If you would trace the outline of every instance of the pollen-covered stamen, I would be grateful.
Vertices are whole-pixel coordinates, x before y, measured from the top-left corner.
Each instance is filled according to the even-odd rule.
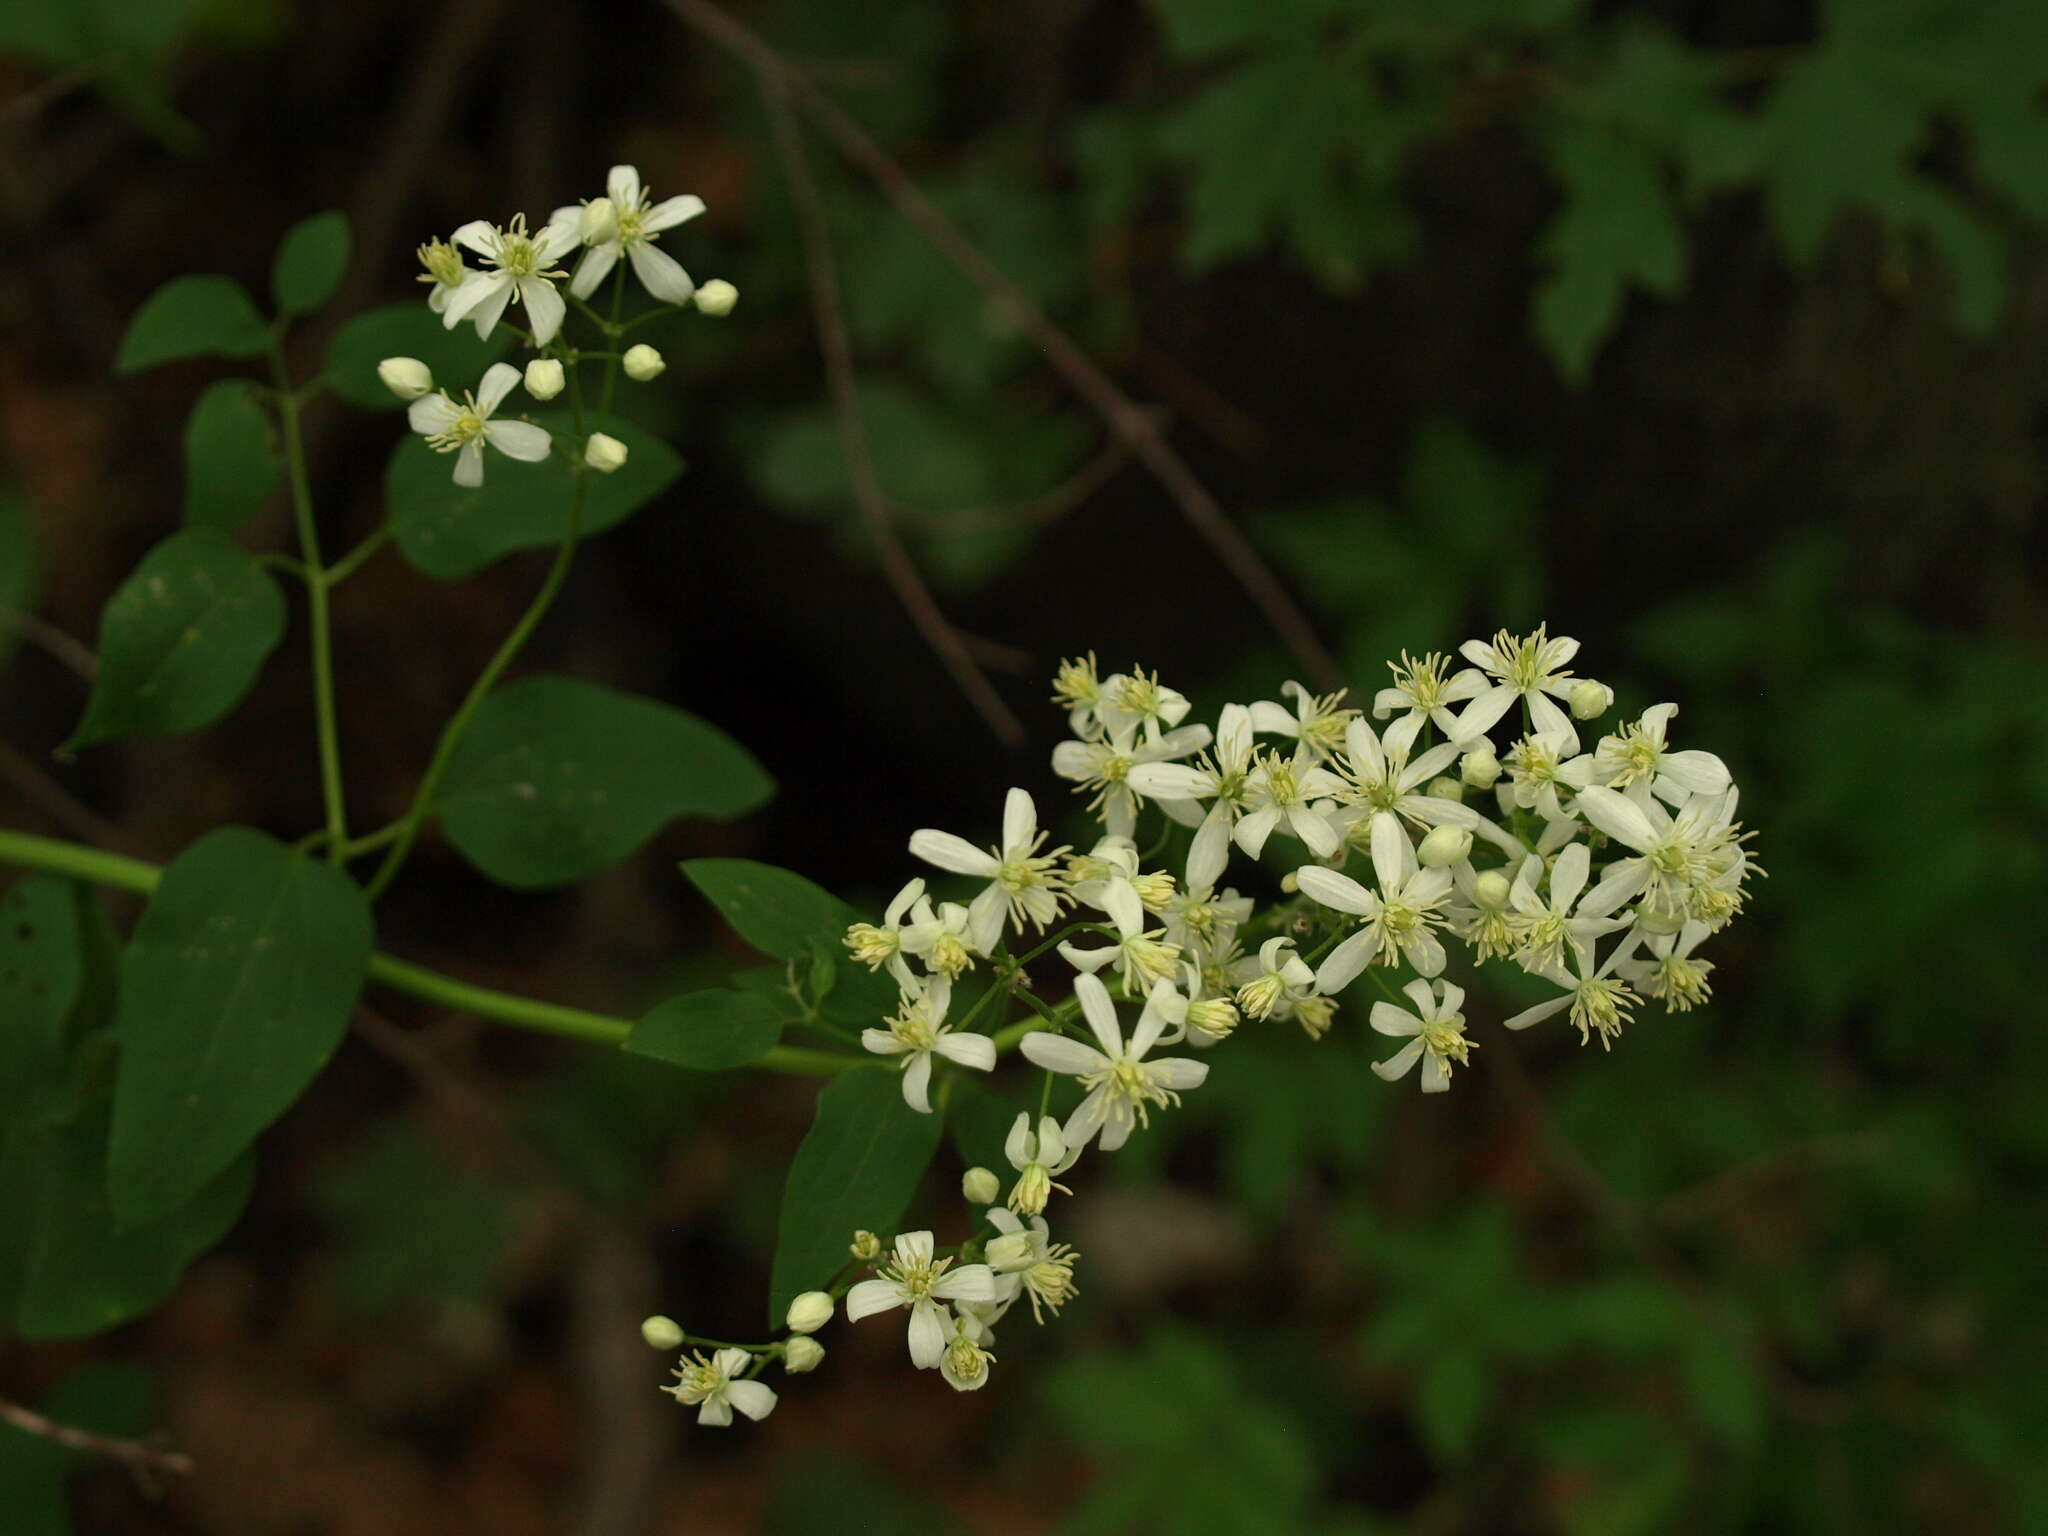
[[[1091,652],[1082,658],[1063,659],[1053,681],[1053,702],[1068,708],[1094,708],[1102,701],[1102,692],[1095,654]]]
[[[931,1019],[928,1006],[922,998],[906,1004],[902,1012],[886,1021],[889,1032],[904,1048],[906,1052],[921,1052],[931,1050],[940,1032]]]
[[[1071,1196],[1073,1191],[1067,1186],[1054,1180],[1047,1165],[1033,1160],[1022,1169],[1006,1203],[1011,1210],[1024,1215],[1042,1215],[1053,1190]]]
[[[1040,1260],[1021,1272],[1022,1283],[1033,1310],[1034,1320],[1043,1323],[1042,1307],[1055,1313],[1079,1291],[1073,1277],[1074,1262],[1081,1256],[1070,1244],[1054,1243],[1049,1246]]]
[[[1326,695],[1302,695],[1299,704],[1297,734],[1300,740],[1325,757],[1335,754],[1343,744],[1349,720],[1358,712],[1342,705],[1348,690],[1341,689]]]
[[[1665,956],[1659,961],[1650,985],[1651,994],[1671,1011],[1684,1012],[1709,1000],[1712,989],[1706,977],[1714,968],[1713,963],[1673,953]]]
[[[874,970],[901,952],[901,936],[899,932],[882,928],[864,922],[851,925],[842,941],[851,952],[854,959]]]
[[[949,1379],[968,1386],[978,1384],[996,1358],[991,1353],[977,1344],[964,1333],[956,1333],[947,1346],[945,1361],[945,1373]]]
[[[674,1386],[661,1388],[686,1405],[695,1405],[715,1395],[726,1386],[727,1375],[716,1361],[698,1352],[684,1355],[673,1373],[678,1379]]]
[[[953,1256],[935,1257],[923,1263],[907,1262],[899,1254],[882,1270],[882,1277],[901,1286],[913,1303],[930,1300],[934,1288],[954,1262]]]
[[[1582,1045],[1588,1043],[1593,1032],[1598,1033],[1604,1050],[1611,1049],[1611,1044],[1629,1021],[1638,998],[1626,984],[1614,978],[1598,977],[1581,982],[1575,991],[1570,1008],[1570,1021],[1580,1032]]]
[[[1468,1064],[1470,1050],[1477,1047],[1464,1035],[1462,1015],[1450,1019],[1424,1023],[1420,1032],[1426,1051],[1448,1063],[1454,1062],[1461,1066]]]
[[[1155,1079],[1144,1062],[1123,1058],[1095,1071],[1080,1076],[1078,1080],[1085,1089],[1106,1088],[1109,1098],[1128,1106],[1139,1128],[1149,1128],[1149,1107],[1180,1107],[1181,1096]]]
[[[1500,679],[1519,692],[1529,693],[1572,676],[1570,669],[1561,665],[1567,642],[1549,639],[1546,625],[1541,625],[1528,637],[1514,637],[1504,630],[1497,633],[1492,646],[1501,663]]]
[[[1506,766],[1511,779],[1518,785],[1525,786],[1532,791],[1556,782],[1561,760],[1546,742],[1534,735],[1518,740],[1509,753]]]
[[[1641,722],[1630,722],[1618,735],[1603,739],[1596,752],[1595,768],[1606,777],[1608,788],[1623,789],[1642,778],[1654,777],[1664,757],[1664,743],[1642,727]]]
[[[563,274],[544,259],[528,229],[524,214],[515,214],[508,225],[495,231],[494,250],[484,258],[500,271],[518,281],[559,279]]]
[[[1526,961],[1534,970],[1554,970],[1562,963],[1564,947],[1569,937],[1568,920],[1558,912],[1546,912],[1523,920],[1519,946]]]
[[[1166,701],[1157,671],[1148,674],[1135,666],[1132,672],[1117,679],[1115,696],[1110,701],[1114,707],[1141,720],[1159,721]]]
[[[1445,690],[1450,658],[1442,653],[1430,652],[1420,659],[1412,658],[1404,649],[1398,662],[1388,662],[1393,678],[1393,686],[1417,709],[1430,712],[1447,704]]]
[[[426,436],[424,440],[433,451],[446,453],[457,450],[470,441],[484,437],[487,427],[488,415],[478,407],[473,392],[465,392],[455,417],[443,430]]]
[[[466,271],[460,250],[450,242],[436,238],[416,248],[416,254],[424,270],[417,280],[451,289],[461,283]]]

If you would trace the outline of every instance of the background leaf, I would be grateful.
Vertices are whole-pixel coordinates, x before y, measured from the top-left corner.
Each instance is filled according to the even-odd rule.
[[[771,1324],[779,1325],[792,1298],[802,1291],[823,1286],[848,1257],[847,1247],[857,1229],[873,1230],[887,1241],[942,1137],[943,1116],[915,1113],[904,1103],[897,1072],[863,1066],[844,1073],[821,1090],[815,1119],[792,1162],[781,1205],[769,1308]]]
[[[448,766],[438,806],[451,841],[480,871],[503,884],[523,889],[560,884],[606,869],[635,850],[664,824],[684,815],[726,820],[756,809],[772,796],[774,785],[752,755],[715,726],[667,705],[564,676],[534,676],[496,691],[480,706]]]
[[[269,335],[266,323],[243,288],[228,277],[209,275],[179,277],[161,287],[137,312],[119,344],[114,371],[124,376],[173,360],[200,356],[253,357],[266,351]]]
[[[361,985],[371,943],[371,920],[360,890],[342,874],[251,829],[228,827],[201,838],[167,867],[124,955],[116,1030],[121,1046],[108,1175],[114,1211],[125,1226],[171,1213],[239,1154],[295,1100],[337,1046]]]
[[[63,1108],[67,1051],[67,1026],[82,987],[84,960],[77,887],[60,877],[38,874],[19,878],[0,899],[0,1125],[25,1125]]]
[[[272,292],[280,312],[285,315],[303,315],[316,309],[330,297],[344,275],[351,251],[352,235],[348,217],[339,210],[329,210],[300,220],[286,233],[275,254],[271,278]]]
[[[805,956],[815,942],[837,945],[856,916],[852,907],[798,874],[769,865],[741,859],[698,859],[683,864],[684,873],[716,907],[738,935],[758,949],[783,960]]]
[[[109,601],[102,615],[99,638],[100,667],[83,720],[64,748],[69,751],[120,735],[191,730],[208,723],[240,701],[284,633],[285,604],[276,584],[255,560],[215,528],[192,528],[173,535],[150,551]]]
[[[273,444],[271,423],[247,381],[231,379],[216,382],[201,395],[187,420],[185,435],[185,522],[232,531],[259,510],[281,479],[282,468]]]
[[[405,405],[378,379],[377,365],[388,357],[412,357],[427,365],[439,386],[460,393],[475,386],[484,372],[510,348],[513,338],[508,329],[497,327],[488,340],[479,340],[468,324],[448,330],[423,301],[378,307],[353,317],[337,329],[327,348],[324,377],[335,393],[356,406],[372,410],[399,410]]]
[[[636,1022],[624,1050],[694,1071],[724,1071],[744,1066],[760,1058],[779,1041],[785,1014],[765,995],[717,987],[684,995],[662,1002]]]

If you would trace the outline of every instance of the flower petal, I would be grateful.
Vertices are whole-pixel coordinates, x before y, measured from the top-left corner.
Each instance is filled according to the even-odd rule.
[[[1377,909],[1376,897],[1351,877],[1319,865],[1303,867],[1295,873],[1299,889],[1321,905],[1352,915],[1365,916]]]
[[[1079,1041],[1046,1031],[1034,1031],[1023,1036],[1019,1047],[1023,1055],[1035,1065],[1057,1074],[1077,1077],[1107,1068],[1111,1063],[1101,1053]]]
[[[507,420],[487,422],[485,435],[491,446],[513,459],[528,462],[539,462],[549,457],[552,439],[547,429],[531,423]]]
[[[1395,1081],[1405,1075],[1424,1052],[1424,1042],[1418,1037],[1384,1061],[1372,1063],[1371,1070],[1384,1081]]]
[[[930,1050],[921,1050],[913,1053],[903,1070],[901,1088],[906,1104],[920,1114],[931,1114],[928,1092],[932,1068]]]
[[[912,834],[908,847],[912,856],[953,873],[992,878],[1000,865],[994,856],[954,834],[933,829],[922,829]]]
[[[726,1395],[732,1407],[752,1420],[758,1421],[766,1417],[776,1405],[777,1395],[774,1390],[759,1380],[735,1380],[727,1384]]]
[[[551,282],[536,277],[521,285],[521,295],[528,315],[533,342],[540,347],[548,345],[559,332],[566,313],[566,304]]]
[[[845,1313],[849,1322],[857,1322],[868,1316],[898,1308],[905,1304],[906,1295],[899,1283],[891,1280],[873,1278],[856,1283],[845,1297]]]
[[[706,210],[702,198],[694,195],[677,195],[654,204],[641,219],[641,229],[648,234],[657,233],[679,225],[702,214]]]
[[[962,1066],[977,1070],[988,1071],[993,1069],[996,1059],[995,1045],[990,1037],[982,1034],[950,1032],[941,1035],[935,1040],[933,1048],[938,1054]]]
[[[912,1362],[919,1369],[935,1368],[944,1356],[948,1330],[940,1306],[928,1300],[920,1300],[913,1306],[908,1331],[908,1347]]]
[[[640,243],[632,246],[628,254],[632,267],[649,293],[666,303],[679,305],[687,302],[695,290],[695,285],[680,264],[652,244]]]
[[[577,299],[588,299],[616,264],[620,250],[619,244],[615,241],[601,245],[590,247],[580,261],[570,282],[570,291]]]

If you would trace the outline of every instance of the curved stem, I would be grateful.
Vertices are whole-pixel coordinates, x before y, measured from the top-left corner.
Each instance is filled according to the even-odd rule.
[[[550,1003],[465,982],[379,951],[370,957],[367,976],[378,985],[496,1022],[530,1030],[616,1046],[623,1044],[635,1026],[628,1019]],[[75,843],[0,828],[0,863],[43,870],[146,896],[155,890],[163,871],[153,863]],[[870,1063],[862,1058],[799,1047],[776,1047],[752,1065],[793,1076],[828,1076]]]
[[[300,417],[302,402],[292,390],[288,366],[281,341],[274,336],[269,347],[294,518],[304,569],[301,573],[308,596],[310,643],[315,699],[316,725],[330,860],[338,864],[348,835],[334,692],[328,597],[328,577],[322,565],[310,491]]]
[[[350,551],[327,568],[326,581],[329,588],[338,585],[352,575],[381,549],[393,536],[389,521],[378,526]]]
[[[564,582],[580,536],[586,476],[580,466],[574,474],[567,532],[539,592],[478,677],[460,706],[445,728],[409,808],[400,822],[397,838],[365,890],[372,902],[387,888],[401,868],[429,810],[441,776],[475,712],[548,611]]]

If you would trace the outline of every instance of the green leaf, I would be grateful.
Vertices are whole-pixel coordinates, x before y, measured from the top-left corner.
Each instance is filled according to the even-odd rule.
[[[43,562],[40,546],[31,525],[26,503],[15,495],[0,490],[0,606],[24,613],[34,613],[39,603]],[[11,628],[0,627],[0,665],[10,657],[19,641]]]
[[[83,720],[63,749],[69,751],[122,735],[187,731],[205,725],[237,704],[284,633],[285,603],[275,583],[259,564],[216,528],[191,528],[174,535],[151,550],[109,601],[102,615],[99,636],[100,669]]]
[[[468,490],[453,483],[454,456],[437,453],[413,435],[400,443],[388,463],[385,485],[395,536],[404,556],[422,573],[444,582],[465,579],[513,551],[559,544],[566,534],[574,470],[559,457],[529,465],[486,449],[484,485]],[[588,474],[582,533],[590,536],[614,526],[666,491],[681,474],[682,461],[664,442],[630,423],[615,422],[606,429],[629,448],[628,462],[614,474]],[[565,413],[545,413],[532,418],[563,438],[563,446],[576,441],[571,420]]]
[[[280,480],[282,470],[272,442],[271,424],[247,381],[229,378],[213,385],[201,395],[187,421],[185,433],[186,474],[184,515],[186,523],[233,530],[260,509]]]
[[[944,1127],[941,1115],[915,1113],[903,1101],[897,1073],[865,1067],[844,1072],[820,1092],[815,1120],[792,1161],[781,1208],[769,1311],[771,1323],[779,1324],[791,1300],[802,1291],[823,1286],[847,1258],[847,1246],[858,1229],[889,1237],[937,1147]]]
[[[259,355],[269,347],[269,329],[243,287],[224,276],[200,275],[177,278],[159,288],[135,315],[119,345],[114,372],[125,376],[172,360],[205,356],[240,358]]]
[[[207,835],[173,860],[138,923],[123,961],[116,1031],[120,1047],[108,1181],[114,1209],[124,1225],[168,1214],[188,1199],[288,1108],[333,1053],[356,1001],[369,955],[372,925],[362,892],[344,875],[249,828],[227,827]]]
[[[10,1184],[18,1176],[27,1184],[29,1213],[22,1278],[14,1318],[15,1329],[25,1338],[72,1338],[98,1333],[149,1311],[167,1298],[192,1260],[214,1247],[235,1223],[253,1186],[253,1157],[230,1159],[194,1181],[175,1209],[167,1206],[140,1221],[117,1220],[107,1192],[108,1129],[104,1115],[97,1114],[78,1124],[19,1139],[13,1145],[25,1149],[21,1164],[0,1167]]]
[[[624,1050],[694,1071],[723,1071],[745,1066],[759,1059],[779,1041],[785,1013],[762,994],[719,988],[686,994],[661,1003],[636,1022]]]
[[[830,1448],[807,1448],[778,1466],[767,1530],[778,1536],[816,1536],[820,1532],[847,1531],[850,1512],[858,1511],[859,1526],[869,1531],[916,1532],[923,1536],[966,1536],[966,1528],[923,1489],[890,1482],[866,1465]]]
[[[67,1109],[67,1025],[82,990],[84,962],[78,889],[69,881],[45,873],[23,876],[0,899],[0,1126],[21,1126],[47,1116],[61,1117]]]
[[[1415,1400],[1416,1415],[1425,1440],[1434,1455],[1445,1461],[1460,1460],[1469,1449],[1485,1409],[1488,1392],[1487,1370],[1478,1355],[1451,1342],[1439,1341],[1439,1347],[1423,1364]]]
[[[422,302],[393,304],[357,315],[341,326],[328,344],[324,376],[335,393],[356,406],[372,410],[396,410],[405,405],[378,378],[377,367],[387,357],[412,357],[428,366],[439,386],[459,393],[474,388],[484,372],[507,351],[514,340],[508,328],[496,327],[488,340],[480,341],[469,324],[450,329]]]
[[[319,308],[331,295],[345,273],[353,240],[348,217],[340,210],[329,210],[301,220],[286,233],[275,254],[271,277],[272,293],[282,315],[302,315]]]
[[[1552,167],[1565,188],[1566,204],[1544,236],[1541,249],[1556,269],[1536,297],[1535,326],[1567,379],[1582,382],[1599,347],[1615,330],[1631,283],[1668,295],[1678,289],[1684,276],[1684,239],[1656,160],[1637,143],[1609,130],[1572,122],[1552,135]]]
[[[534,676],[493,693],[481,705],[451,759],[438,803],[450,839],[479,870],[504,885],[526,889],[564,883],[603,870],[632,852],[661,827],[682,815],[727,820],[756,809],[773,794],[773,782],[749,753],[716,727],[669,706],[564,676]]]
[[[741,859],[698,859],[682,864],[683,872],[719,910],[733,930],[757,949],[782,960],[802,957],[814,941],[838,944],[857,915],[849,905],[798,874],[769,865]]]
[[[1725,1337],[1714,1330],[1695,1329],[1689,1337],[1678,1359],[1688,1395],[1702,1424],[1736,1450],[1754,1449],[1766,1428],[1767,1406],[1755,1366]]]

